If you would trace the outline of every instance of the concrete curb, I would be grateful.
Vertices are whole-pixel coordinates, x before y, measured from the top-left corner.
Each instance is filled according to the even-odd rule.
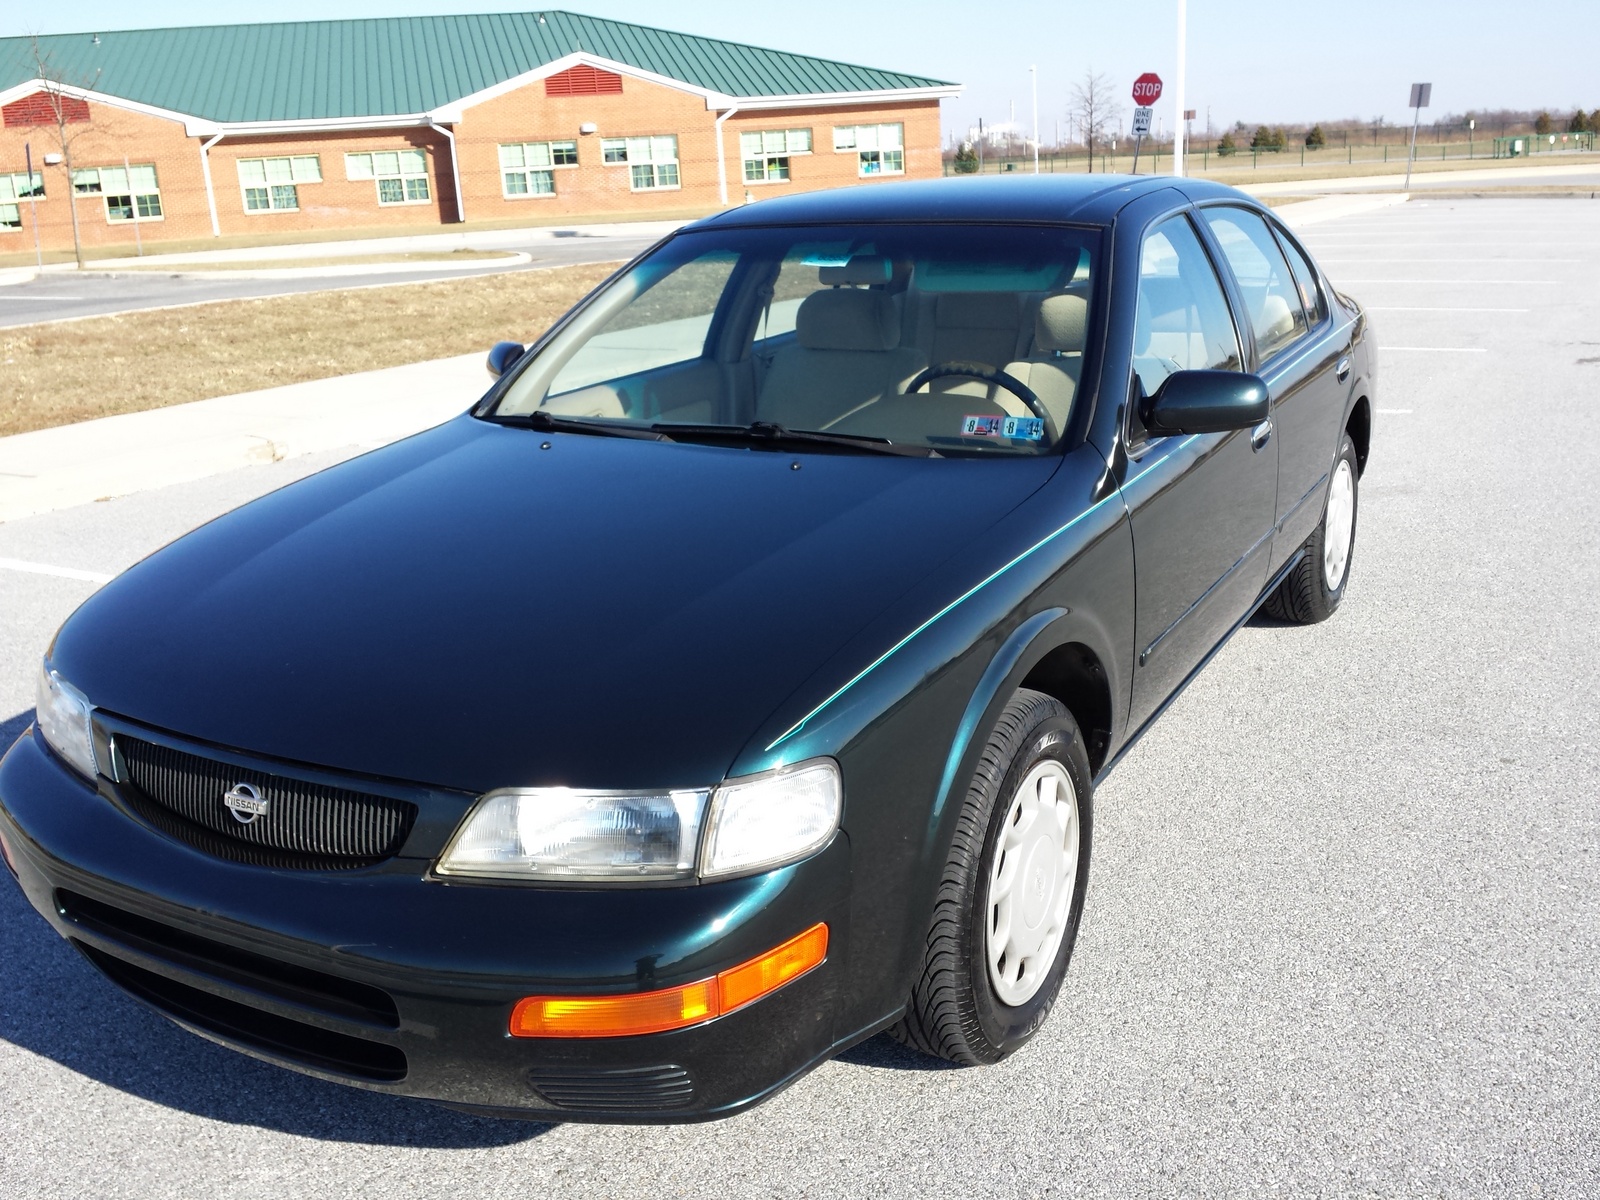
[[[427,429],[466,411],[487,386],[482,354],[473,354],[233,395],[0,438],[0,522],[205,477],[254,464],[345,447],[371,449]]]
[[[1299,228],[1324,221],[1378,210],[1407,202],[1413,197],[1407,192],[1389,193],[1357,193],[1325,196],[1279,207],[1272,211],[1291,228]]]
[[[38,276],[39,270],[35,267],[24,267],[22,268],[10,268],[0,269],[0,286],[9,286],[29,282]]]
[[[263,280],[350,277],[409,273],[463,273],[504,270],[532,263],[531,255],[521,252],[509,252],[495,258],[450,262],[437,261],[332,265],[306,267],[227,270],[184,271],[181,266],[156,269],[138,269],[87,267],[79,274],[122,279],[152,276],[187,279],[230,280]]]

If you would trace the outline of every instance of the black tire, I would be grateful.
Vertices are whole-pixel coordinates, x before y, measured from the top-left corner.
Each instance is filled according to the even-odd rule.
[[[1053,697],[1020,688],[999,718],[986,743],[965,798],[937,895],[920,971],[904,1016],[889,1032],[903,1044],[963,1066],[994,1063],[1027,1043],[1045,1021],[1059,991],[1076,939],[1087,886],[1092,826],[1092,782],[1084,739],[1071,713]],[[990,976],[986,937],[991,873],[1020,784],[1048,757],[1063,767],[1077,799],[1078,853],[1064,930],[1052,964],[1044,970],[1036,993],[1015,1007],[1002,1001]]]
[[[1261,609],[1271,617],[1298,624],[1312,624],[1328,619],[1339,606],[1349,582],[1359,511],[1359,470],[1355,447],[1347,433],[1342,439],[1330,478],[1329,496],[1325,500],[1323,518],[1304,545],[1305,553],[1300,562],[1265,601]],[[1328,502],[1342,466],[1350,472],[1351,506],[1349,538],[1346,555],[1336,586],[1330,586],[1325,566],[1328,532]]]

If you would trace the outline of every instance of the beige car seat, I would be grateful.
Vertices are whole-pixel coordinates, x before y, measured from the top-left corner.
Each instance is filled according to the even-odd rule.
[[[1078,292],[1047,296],[1040,304],[1035,317],[1032,352],[1027,358],[1006,363],[1004,371],[1032,390],[1039,398],[1049,414],[1052,435],[1058,437],[1066,426],[1080,377],[1088,314],[1087,298]],[[1012,399],[1009,393],[1003,393],[1003,399]]]
[[[843,287],[811,293],[796,312],[796,342],[777,351],[766,371],[756,403],[756,419],[804,430],[819,430],[883,396],[897,393],[926,364],[918,351],[900,346],[900,317],[892,298],[882,290]]]

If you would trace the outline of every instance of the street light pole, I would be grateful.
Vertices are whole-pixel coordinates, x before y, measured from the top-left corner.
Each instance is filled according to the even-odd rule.
[[[1039,175],[1039,134],[1037,80],[1037,65],[1030,67],[1032,90],[1032,109],[1034,173]]]
[[[1183,177],[1185,173],[1185,153],[1186,129],[1182,118],[1185,110],[1186,38],[1186,0],[1177,0],[1177,66],[1175,84],[1176,110],[1180,118],[1175,124],[1173,168],[1175,177]]]

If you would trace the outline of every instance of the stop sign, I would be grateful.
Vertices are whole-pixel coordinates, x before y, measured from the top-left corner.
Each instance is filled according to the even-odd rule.
[[[1160,97],[1163,87],[1162,81],[1159,76],[1152,72],[1146,72],[1138,77],[1134,82],[1132,90],[1132,96],[1136,104],[1144,106],[1153,105]]]

